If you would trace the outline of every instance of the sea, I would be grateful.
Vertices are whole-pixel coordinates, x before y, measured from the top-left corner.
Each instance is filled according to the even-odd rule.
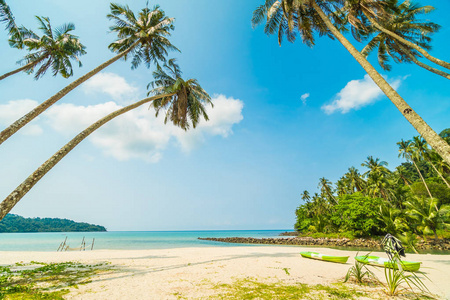
[[[236,244],[199,240],[199,237],[205,238],[210,237],[216,238],[235,237],[272,238],[279,237],[280,233],[293,230],[226,230],[222,231],[121,231],[99,232],[62,232],[40,233],[0,233],[0,251],[55,251],[64,243],[71,248],[79,248],[84,240],[85,250],[98,249],[124,250],[161,249],[193,247],[206,247],[215,246],[219,247],[242,246],[248,246],[250,245]]]

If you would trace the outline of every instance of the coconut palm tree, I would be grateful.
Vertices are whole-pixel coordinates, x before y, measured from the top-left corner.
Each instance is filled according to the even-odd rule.
[[[426,198],[412,197],[409,201],[405,202],[407,209],[407,214],[416,221],[420,224],[420,228],[424,235],[429,233],[433,233],[436,239],[438,239],[437,233],[437,229],[444,227],[449,228],[450,205],[443,205],[438,208],[438,200],[434,198]]]
[[[412,142],[412,146],[413,150],[415,150],[417,154],[417,156],[428,162],[446,185],[449,189],[450,188],[450,184],[448,182],[443,176],[443,174],[439,171],[430,158],[430,154],[431,152],[425,140],[418,136],[414,136]]]
[[[44,34],[40,37],[32,31],[22,27],[18,28],[21,33],[20,37],[16,36],[10,39],[10,44],[16,48],[20,48],[24,45],[30,53],[25,56],[19,63],[23,63],[24,66],[0,76],[0,81],[14,74],[24,71],[30,74],[34,72],[35,68],[38,68],[34,76],[36,80],[43,76],[50,67],[54,76],[61,74],[65,79],[73,75],[71,60],[77,61],[80,68],[82,65],[79,56],[86,54],[85,46],[81,44],[77,36],[69,33],[75,29],[75,25],[71,23],[65,24],[57,28],[52,30],[49,18],[35,16],[40,24],[39,28]]]
[[[418,167],[416,163],[417,154],[414,150],[412,146],[412,144],[410,140],[405,141],[402,139],[401,141],[397,143],[397,144],[399,148],[399,153],[398,157],[401,157],[407,160],[408,162],[411,161],[415,167],[415,168],[419,175],[431,199],[433,197],[423,176]]]
[[[118,35],[118,40],[109,45],[109,49],[118,54],[97,67],[74,81],[12,124],[0,133],[0,145],[12,135],[71,91],[96,74],[118,60],[132,58],[131,64],[133,69],[137,67],[143,62],[147,67],[160,61],[164,62],[169,50],[179,50],[167,40],[175,26],[173,24],[174,19],[166,16],[163,10],[156,6],[151,10],[147,7],[141,10],[137,17],[128,6],[121,6],[117,4],[110,4],[111,13],[106,16],[116,23],[109,28]]]
[[[420,6],[405,0],[401,5],[396,4],[395,9],[391,9],[392,15],[388,18],[378,20],[380,24],[384,28],[421,47],[427,50],[431,49],[430,43],[432,39],[428,36],[441,28],[438,24],[428,21],[421,21],[417,20],[417,15],[429,13],[435,9],[430,6]],[[363,55],[367,56],[376,49],[378,50],[378,62],[383,69],[388,71],[392,69],[388,63],[389,57],[398,63],[406,62],[415,64],[423,68],[447,79],[450,79],[450,74],[437,69],[418,60],[421,56],[418,51],[404,44],[390,35],[380,31],[371,39],[367,45],[361,52]]]
[[[388,163],[377,158],[376,159],[371,156],[368,156],[366,161],[360,165],[369,169],[363,175],[367,178],[366,187],[366,193],[373,197],[380,196],[387,201],[391,200],[389,190],[390,186],[387,178],[391,172],[387,169]]]
[[[339,17],[343,7],[342,3],[350,0],[266,0],[264,4],[260,6],[254,11],[252,21],[254,26],[258,25],[266,19],[265,32],[268,34],[278,33],[280,43],[282,39],[281,36],[286,36],[290,42],[295,40],[295,32],[298,31],[304,42],[310,46],[314,45],[314,33],[321,35],[326,35],[336,38],[358,62],[377,85],[411,124],[438,153],[442,156],[445,161],[450,163],[450,146],[424,121],[388,83],[367,60],[343,35],[339,30],[343,30],[342,22]]]
[[[302,195],[301,199],[306,202],[308,202],[311,198],[309,192],[306,190],[304,190],[302,194]]]
[[[412,4],[410,0],[405,0],[401,5],[398,0],[377,1],[371,0],[344,0],[344,9],[348,14],[349,21],[352,18],[360,20],[359,24],[356,22],[351,22],[352,25],[357,27],[357,30],[367,30],[366,27],[368,23],[376,30],[390,37],[405,46],[405,49],[412,49],[417,52],[430,61],[445,68],[450,69],[450,63],[441,60],[430,55],[423,47],[423,42],[429,32],[430,28],[423,32],[418,31],[418,39],[414,39],[410,40],[401,34],[399,35],[396,30],[391,31],[391,25],[396,16],[400,14],[406,9],[410,8],[414,15],[408,16],[414,20],[415,14],[422,13],[428,13],[434,9],[433,7],[429,6],[419,7],[418,5]],[[382,23],[390,25],[388,27],[384,27]],[[437,24],[429,22],[433,26]],[[438,26],[434,29],[438,30]],[[420,43],[415,42],[420,41]]]
[[[358,170],[354,167],[350,167],[344,177],[348,180],[350,189],[354,192],[359,192],[363,190],[365,186],[365,182]]]
[[[195,79],[183,80],[178,67],[174,67],[174,61],[169,59],[169,64],[164,65],[169,72],[168,74],[160,67],[154,72],[156,88],[150,92],[152,96],[117,110],[96,122],[81,132],[46,161],[11,193],[0,203],[0,222],[32,187],[64,157],[76,146],[92,133],[103,125],[117,117],[146,103],[153,102],[157,112],[163,107],[170,111],[176,111],[176,115],[168,114],[171,116],[170,121],[175,125],[187,130],[192,125],[195,129],[202,116],[205,120],[209,120],[204,107],[205,104],[212,104],[210,96],[204,91]],[[172,73],[175,68],[177,71]],[[157,79],[163,77],[163,80]]]
[[[333,194],[332,182],[327,179],[324,177],[323,177],[319,179],[318,189],[319,188],[321,192],[322,197],[323,196],[325,196],[336,205],[337,201]]]

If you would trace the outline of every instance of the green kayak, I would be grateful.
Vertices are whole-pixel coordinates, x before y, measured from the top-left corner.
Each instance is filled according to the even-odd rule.
[[[322,254],[315,252],[300,252],[301,256],[303,257],[321,260],[332,262],[341,263],[346,263],[349,257],[350,256],[331,256]]]
[[[354,260],[371,265],[383,267],[393,268],[397,268],[397,264],[396,264],[392,262],[388,259],[375,256],[356,256]],[[418,271],[420,267],[421,262],[420,262],[401,261],[402,265],[402,268],[407,271]]]

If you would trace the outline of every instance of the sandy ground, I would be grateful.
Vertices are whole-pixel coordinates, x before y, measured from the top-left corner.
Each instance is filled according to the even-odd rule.
[[[322,248],[314,248],[315,251],[332,255],[350,255],[348,264],[338,264],[303,258],[299,255],[299,251],[311,251],[311,248],[276,246],[231,246],[229,247],[212,247],[142,250],[99,250],[80,252],[0,252],[0,265],[34,261],[51,262],[76,261],[86,263],[109,262],[118,269],[108,274],[95,276],[91,282],[71,291],[67,298],[72,299],[176,299],[180,297],[194,299],[211,296],[216,292],[212,287],[220,283],[233,283],[236,279],[253,278],[263,281],[281,281],[287,284],[299,282],[313,284],[325,284],[340,281],[354,262],[353,258],[357,252]],[[450,255],[418,255],[408,254],[406,260],[423,262],[421,270],[425,272],[431,281],[426,284],[430,291],[446,299],[450,299]],[[373,268],[380,279],[384,276],[381,268]],[[385,257],[384,253],[375,253],[371,254]]]

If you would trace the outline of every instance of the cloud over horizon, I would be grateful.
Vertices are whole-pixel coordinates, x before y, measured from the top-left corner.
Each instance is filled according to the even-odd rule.
[[[366,106],[375,102],[381,98],[384,94],[376,84],[372,80],[369,75],[365,75],[363,79],[357,80],[352,80],[346,84],[346,85],[340,92],[336,94],[335,99],[332,103],[323,105],[322,110],[329,115],[335,112],[340,111],[343,115],[353,109],[357,110],[364,106]],[[404,78],[399,78],[394,80],[388,80],[389,84],[396,90],[398,89],[401,83]]]
[[[157,118],[154,115],[154,110],[148,110],[148,104],[128,112],[109,122],[92,134],[90,141],[107,155],[122,161],[132,159],[141,159],[147,162],[154,163],[161,159],[163,150],[166,149],[173,138],[184,152],[188,152],[205,141],[208,136],[218,136],[226,137],[232,133],[232,126],[240,122],[242,118],[243,101],[216,94],[212,100],[215,108],[208,107],[207,112],[210,119],[207,123],[203,119],[196,128],[185,131],[169,123],[164,124],[164,113]],[[79,106],[72,104],[63,104],[54,106],[45,114],[47,122],[54,130],[66,135],[75,135],[100,118],[122,107],[112,101],[106,103],[88,106]]]
[[[128,83],[126,79],[117,74],[113,73],[104,72],[96,75],[91,78],[86,82],[82,85],[82,89],[85,93],[89,94],[100,93],[104,93],[110,96],[113,100],[118,101],[122,101],[129,102],[136,99],[138,94],[139,90],[138,88]]]

